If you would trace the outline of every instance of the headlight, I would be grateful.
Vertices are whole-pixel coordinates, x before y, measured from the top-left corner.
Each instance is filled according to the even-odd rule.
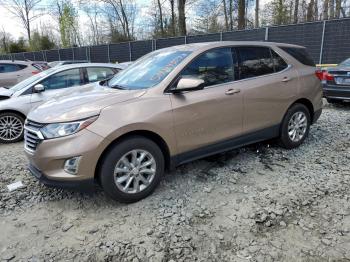
[[[58,123],[49,124],[45,126],[41,129],[41,133],[45,136],[44,137],[48,139],[62,137],[74,134],[85,128],[90,125],[97,120],[98,116],[94,116],[87,119],[80,120],[72,122]]]

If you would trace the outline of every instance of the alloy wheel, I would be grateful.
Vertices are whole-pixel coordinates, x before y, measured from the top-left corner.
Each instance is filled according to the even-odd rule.
[[[307,122],[308,120],[306,114],[303,112],[299,111],[295,113],[294,113],[290,119],[288,125],[288,135],[292,142],[300,142],[298,141],[302,140],[306,133],[308,124]]]
[[[4,141],[9,141],[7,142],[13,141],[17,139],[22,135],[23,129],[23,124],[21,120],[17,117],[12,115],[4,115],[0,117],[0,139]]]
[[[129,194],[133,194],[138,193],[146,189],[150,185],[154,178],[156,174],[156,162],[154,157],[148,151],[139,149],[135,149],[123,155],[117,163],[114,170],[114,180],[117,187],[123,192]]]

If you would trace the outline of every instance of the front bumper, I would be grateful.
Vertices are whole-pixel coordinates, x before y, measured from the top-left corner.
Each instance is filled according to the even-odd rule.
[[[340,85],[323,84],[323,89],[324,97],[327,98],[343,100],[350,100],[350,86]]]
[[[99,159],[108,143],[104,138],[86,129],[85,129],[75,134],[70,136],[54,139],[44,140],[39,144],[34,152],[25,151],[30,163],[29,169],[33,175],[45,184],[66,187],[74,187],[78,185],[84,186],[84,184],[88,184],[95,179],[95,172]],[[74,175],[67,173],[64,169],[65,160],[79,156],[80,158],[78,172]]]

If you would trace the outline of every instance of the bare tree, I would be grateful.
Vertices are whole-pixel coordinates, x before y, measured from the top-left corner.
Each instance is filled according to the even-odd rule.
[[[314,0],[310,0],[309,5],[308,3],[307,14],[307,20],[308,22],[313,21],[314,15],[314,7],[315,3]]]
[[[38,4],[42,1],[40,0],[1,0],[0,3],[11,13],[18,18],[25,29],[26,29],[28,40],[31,40],[31,23],[41,15],[42,14],[34,14],[34,12],[37,8]]]
[[[172,35],[175,36],[176,34],[176,22],[175,5],[175,0],[169,0],[171,12],[171,25]]]
[[[298,15],[299,7],[299,0],[295,0],[294,11],[294,17],[293,21],[295,24],[298,23],[298,17],[299,13]]]
[[[329,0],[329,17],[330,19],[334,19],[334,14],[335,16],[334,11],[334,0]]]
[[[324,0],[323,7],[323,18],[324,20],[328,20],[329,3],[329,2],[328,0]]]
[[[255,3],[255,28],[258,28],[259,26],[259,0],[256,0]]]
[[[245,0],[238,0],[238,29],[244,29],[245,27],[245,16],[246,8],[246,4]]]
[[[163,17],[162,4],[160,0],[157,0],[158,7],[159,13],[159,19],[160,25],[161,35],[164,36],[164,24]]]
[[[335,18],[340,18],[341,6],[341,0],[336,0],[335,13]]]
[[[229,28],[229,24],[228,20],[227,7],[226,0],[222,0],[223,4],[223,8],[225,21],[225,28],[228,32]]]
[[[187,34],[186,21],[185,8],[186,4],[186,0],[179,0],[177,1],[178,7],[178,26],[180,35],[185,35]]]

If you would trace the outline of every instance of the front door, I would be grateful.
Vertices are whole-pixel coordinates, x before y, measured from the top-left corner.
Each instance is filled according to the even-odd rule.
[[[78,68],[74,68],[76,69],[71,69],[60,72],[52,75],[48,77],[39,83],[45,87],[45,91],[38,93],[33,93],[31,97],[31,103],[32,107],[35,107],[67,91],[67,88],[75,86],[79,86],[83,84],[82,71]]]
[[[192,76],[205,80],[205,88],[202,90],[194,91],[171,95],[171,99],[174,119],[174,128],[176,136],[179,154],[198,149],[203,149],[207,146],[219,143],[234,137],[239,136],[242,132],[242,111],[243,107],[242,95],[238,89],[234,89],[234,83],[235,77],[234,66],[236,62],[235,56],[232,55],[231,48],[221,48],[208,51],[195,59],[184,69],[179,78],[183,76]]]

